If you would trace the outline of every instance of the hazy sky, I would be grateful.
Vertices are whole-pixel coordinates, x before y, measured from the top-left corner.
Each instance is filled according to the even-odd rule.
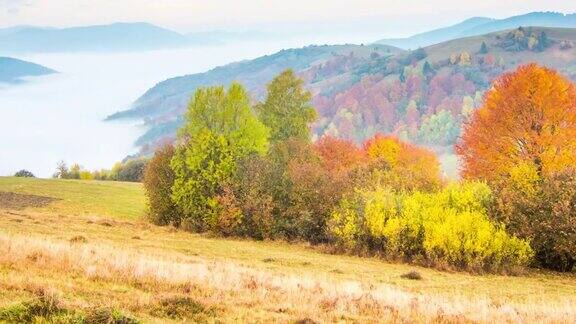
[[[441,26],[473,16],[503,17],[533,11],[558,11],[568,13],[576,11],[575,0],[393,0],[197,0],[0,0],[0,26],[23,25],[69,26],[107,23],[121,21],[144,21],[153,23],[183,32],[200,30],[242,27],[248,29],[259,29],[270,28],[272,24],[278,24],[282,28],[306,28],[318,23],[325,26],[341,26],[346,23],[350,28],[367,29],[377,28],[392,34],[405,34],[436,26]]]

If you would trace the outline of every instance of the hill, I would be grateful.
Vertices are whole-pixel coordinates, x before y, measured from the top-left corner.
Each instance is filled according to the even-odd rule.
[[[494,19],[483,17],[474,17],[454,25],[418,34],[405,38],[400,38],[384,39],[376,41],[377,44],[385,44],[405,49],[416,49],[420,47],[425,47],[434,44],[440,43],[449,40],[463,37],[462,34],[472,28],[494,21]]]
[[[16,83],[21,81],[21,78],[32,76],[36,76],[45,75],[49,74],[56,73],[56,71],[40,65],[33,63],[12,58],[4,57],[0,57],[0,83]]]
[[[493,32],[516,28],[523,26],[558,27],[559,28],[572,28],[576,27],[576,13],[566,15],[561,13],[549,12],[535,12],[516,16],[503,19],[494,19],[482,17],[477,17],[469,19],[455,25],[426,32],[406,38],[388,39],[381,39],[375,43],[390,45],[405,49],[416,49],[420,47],[424,47],[459,38],[481,35]]]
[[[314,126],[314,135],[319,136],[326,134],[352,139],[359,142],[378,133],[391,133],[408,140],[435,148],[440,152],[448,151],[459,135],[460,125],[481,102],[483,93],[495,78],[521,64],[536,62],[554,68],[576,81],[576,29],[527,27],[450,41],[408,52],[393,48],[376,46],[315,46],[284,51],[254,60],[231,64],[204,73],[171,79],[160,83],[148,91],[127,111],[116,114],[110,118],[144,118],[150,130],[137,141],[143,148],[142,153],[147,154],[159,141],[173,137],[192,93],[199,86],[229,83],[232,79],[244,82],[253,93],[255,99],[261,98],[265,83],[275,74],[287,67],[293,68],[305,79],[307,87],[313,92],[313,103],[320,117]]]
[[[173,228],[152,226],[143,219],[145,201],[140,184],[111,182],[9,178],[0,177],[0,308],[0,321],[27,322],[32,320],[13,320],[35,315],[60,319],[99,318],[101,323],[113,315],[117,318],[134,318],[146,323],[169,322],[294,322],[301,320],[320,322],[407,322],[535,322],[544,319],[556,322],[568,322],[576,316],[575,303],[576,277],[572,274],[537,272],[516,276],[492,275],[488,276],[446,272],[400,264],[388,263],[377,259],[325,254],[316,248],[280,242],[260,242],[217,238],[183,232]],[[421,280],[405,280],[401,275],[415,270],[423,276]],[[7,207],[6,196],[14,203]]]
[[[177,77],[161,82],[146,92],[132,105],[131,109],[109,116],[108,120],[127,118],[134,118],[147,119],[154,127],[137,142],[143,144],[153,142],[159,138],[172,135],[179,121],[178,117],[182,115],[191,96],[198,86],[228,84],[234,80],[241,82],[251,90],[255,98],[259,98],[265,90],[265,84],[281,71],[287,68],[291,68],[297,71],[305,70],[313,66],[320,66],[326,64],[323,75],[318,75],[318,79],[338,74],[349,68],[360,64],[374,55],[384,57],[400,53],[402,50],[384,45],[367,46],[353,45],[343,45],[329,46],[311,46],[299,49],[284,50],[272,55],[268,55],[252,60],[233,63],[202,73]]]
[[[94,51],[98,52],[107,51],[135,51],[196,45],[214,41],[211,37],[204,37],[200,34],[183,35],[170,30],[146,23],[114,23],[116,24],[62,28],[46,28],[27,26],[21,26],[4,29],[0,29],[0,48],[6,52],[61,52]]]

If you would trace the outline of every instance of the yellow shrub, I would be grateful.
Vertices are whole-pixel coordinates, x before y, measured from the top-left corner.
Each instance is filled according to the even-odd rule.
[[[79,174],[79,178],[82,180],[94,180],[94,177],[91,172],[87,171],[81,171]]]
[[[495,270],[505,267],[528,264],[533,254],[527,242],[508,235],[503,227],[491,222],[487,210],[492,198],[491,192],[487,185],[480,183],[452,184],[437,193],[423,193],[399,194],[387,189],[382,188],[371,191],[358,191],[355,198],[343,201],[340,206],[333,214],[332,233],[337,240],[347,247],[377,249],[390,257],[399,257],[409,260],[422,259],[435,264],[447,264],[457,268]]]

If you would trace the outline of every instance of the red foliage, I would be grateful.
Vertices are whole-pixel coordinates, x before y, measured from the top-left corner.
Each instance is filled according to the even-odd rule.
[[[322,159],[323,163],[323,167],[331,173],[340,173],[350,169],[364,162],[365,161],[363,153],[352,141],[339,139],[329,136],[325,136],[313,145],[316,151]]]

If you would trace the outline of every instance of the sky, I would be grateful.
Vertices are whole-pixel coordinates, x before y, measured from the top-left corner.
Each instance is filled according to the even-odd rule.
[[[181,32],[189,32],[219,29],[269,30],[269,29],[310,31],[315,29],[336,32],[341,30],[356,31],[372,30],[381,33],[383,37],[404,36],[431,28],[442,26],[475,16],[484,16],[499,18],[534,11],[553,11],[572,13],[576,11],[574,0],[433,0],[251,0],[0,0],[0,28],[16,25],[32,25],[60,27],[140,21],[149,22]]]

